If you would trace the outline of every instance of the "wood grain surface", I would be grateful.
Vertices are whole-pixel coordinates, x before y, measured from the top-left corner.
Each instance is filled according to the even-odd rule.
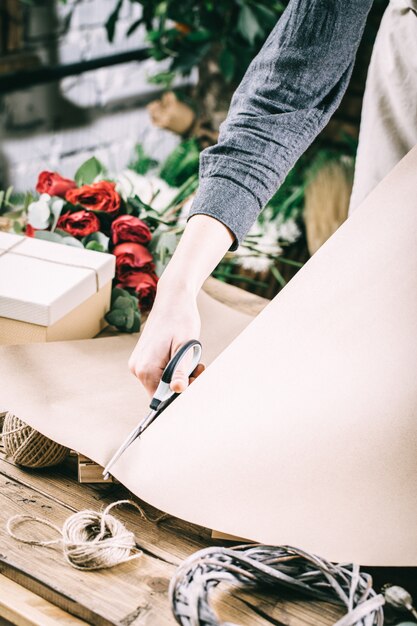
[[[60,547],[44,548],[18,543],[6,535],[5,525],[10,516],[22,513],[44,517],[59,526],[74,512],[87,508],[101,511],[108,503],[130,496],[121,485],[80,485],[76,479],[76,469],[74,461],[54,470],[24,471],[3,458],[0,461],[0,573],[18,585],[12,594],[0,594],[0,615],[17,624],[43,624],[80,623],[76,621],[63,622],[62,616],[67,613],[87,623],[103,626],[117,625],[122,626],[157,626],[174,625],[175,621],[171,614],[167,594],[169,581],[177,565],[195,551],[214,544],[209,530],[172,518],[157,525],[143,519],[132,509],[124,508],[114,513],[135,533],[138,545],[145,552],[141,559],[99,572],[81,572],[72,568],[65,562]],[[332,605],[290,598],[284,591],[280,600],[270,594],[255,594],[243,591],[229,593],[227,588],[219,588],[214,595],[214,605],[223,619],[245,626],[265,626],[272,624],[291,626],[329,626],[341,611]],[[34,605],[38,612],[48,606],[48,620],[55,619],[50,610],[51,605],[58,607],[65,613],[56,613],[56,621],[36,622],[36,616],[27,613],[27,595],[24,589],[20,599],[18,592],[22,585],[38,598],[46,600],[46,605],[37,600]],[[24,537],[52,538],[54,532],[36,524],[29,524],[18,529]],[[149,516],[156,513],[147,504],[141,504]],[[17,607],[20,602],[22,613],[18,619]]]

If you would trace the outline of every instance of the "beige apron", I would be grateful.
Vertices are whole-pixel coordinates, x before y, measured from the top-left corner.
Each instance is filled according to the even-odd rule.
[[[392,0],[384,14],[375,43],[368,73],[364,97],[353,188],[350,204],[350,212],[356,209],[368,194],[417,142],[417,0]]]

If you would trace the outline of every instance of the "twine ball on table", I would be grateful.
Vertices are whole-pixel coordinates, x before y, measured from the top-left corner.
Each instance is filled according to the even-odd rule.
[[[56,465],[63,461],[69,450],[65,447],[53,441],[40,433],[11,413],[7,412],[4,418],[1,436],[6,456],[10,457],[16,464],[22,466],[30,468],[42,468]]]
[[[162,515],[154,519],[149,518],[138,504],[130,500],[120,500],[108,505],[104,511],[82,510],[71,515],[64,523],[62,529],[46,519],[30,515],[17,515],[10,518],[7,523],[6,528],[9,535],[18,541],[33,546],[48,547],[61,544],[66,561],[75,569],[90,571],[108,568],[139,558],[143,553],[137,546],[134,534],[128,530],[122,522],[109,513],[113,508],[123,505],[133,506],[139,513],[143,519],[157,524],[168,516]],[[41,540],[23,537],[16,533],[16,528],[22,524],[34,522],[50,528],[58,533],[58,538],[49,540]]]

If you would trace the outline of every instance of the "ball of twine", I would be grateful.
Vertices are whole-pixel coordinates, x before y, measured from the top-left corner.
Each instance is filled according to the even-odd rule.
[[[62,529],[45,519],[29,515],[16,515],[8,520],[6,528],[10,536],[19,541],[29,545],[47,547],[62,544],[64,556],[67,562],[76,569],[89,571],[109,568],[131,560],[136,559],[142,555],[142,551],[136,547],[135,535],[126,528],[123,523],[109,513],[111,509],[117,506],[128,504],[136,508],[145,520],[158,522],[167,516],[161,516],[155,520],[150,520],[145,514],[141,507],[131,500],[121,500],[111,504],[102,512],[90,510],[84,510],[71,515],[65,522]],[[28,522],[35,522],[55,530],[60,536],[56,539],[46,541],[21,537],[15,533],[16,527]]]
[[[56,465],[63,461],[69,450],[65,447],[53,441],[40,433],[11,413],[7,412],[4,418],[1,436],[3,443],[6,456],[11,457],[14,462],[19,465],[30,468],[42,468]]]

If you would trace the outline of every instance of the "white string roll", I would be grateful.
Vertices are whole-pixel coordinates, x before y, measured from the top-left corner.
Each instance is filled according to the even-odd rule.
[[[137,509],[143,518],[148,519],[141,507],[131,500],[121,500],[111,504],[102,512],[87,510],[80,511],[70,516],[64,523],[62,529],[45,519],[30,515],[16,515],[9,519],[6,526],[8,534],[16,540],[29,545],[47,547],[62,544],[64,556],[67,562],[73,567],[80,570],[97,570],[112,567],[139,558],[143,553],[136,545],[135,535],[127,529],[122,522],[108,513],[115,507],[122,505],[130,505]],[[48,540],[28,539],[17,535],[15,531],[16,527],[28,522],[35,522],[52,529],[60,535],[58,539]],[[163,516],[151,521],[157,522],[167,516]]]

